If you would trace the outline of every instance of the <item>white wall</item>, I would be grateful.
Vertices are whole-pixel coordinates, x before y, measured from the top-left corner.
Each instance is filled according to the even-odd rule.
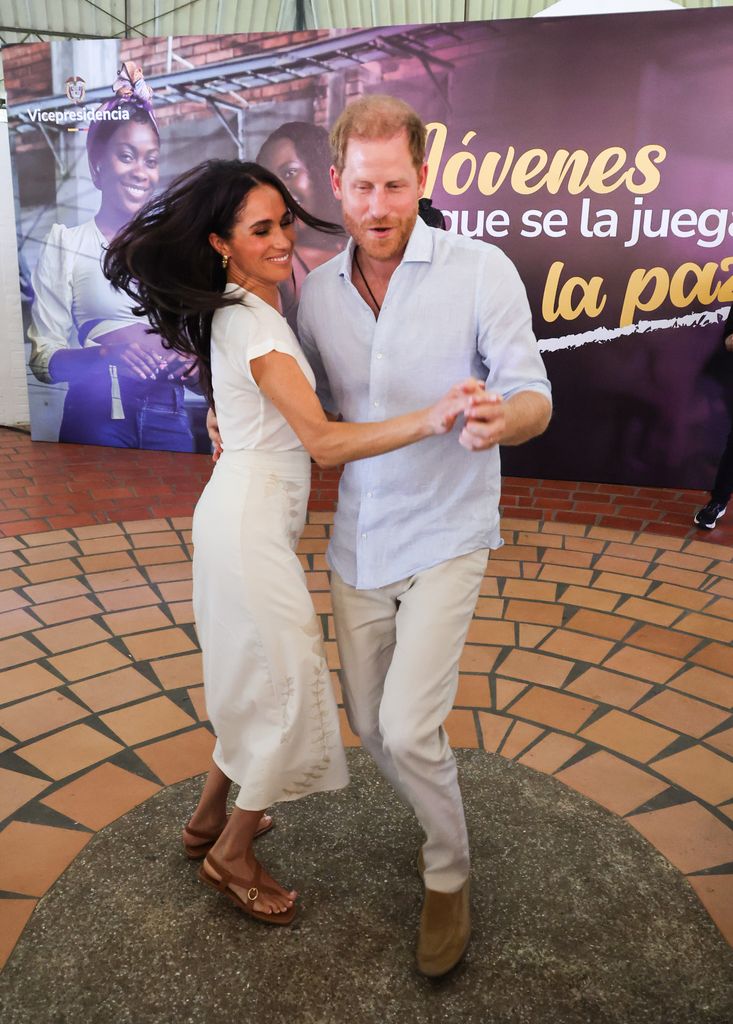
[[[27,392],[24,345],[20,299],[14,202],[11,171],[7,114],[4,108],[0,113],[0,207],[0,425],[26,425],[29,421],[28,396]]]

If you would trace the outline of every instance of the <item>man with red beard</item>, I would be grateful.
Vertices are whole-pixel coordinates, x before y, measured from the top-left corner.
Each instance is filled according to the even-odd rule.
[[[417,947],[417,968],[427,976],[442,976],[461,960],[470,937],[468,840],[455,762],[443,724],[452,706],[458,679],[458,665],[490,550],[499,547],[500,444],[519,444],[544,431],[551,415],[550,387],[532,330],[526,294],[513,264],[494,246],[427,227],[418,217],[418,202],[426,185],[425,126],[410,106],[391,96],[363,96],[345,109],[333,128],[331,182],[351,238],[345,251],[312,272],[304,284],[298,319],[300,340],[315,372],[323,407],[352,421],[379,420],[433,402],[450,382],[471,376],[487,383],[474,394],[472,409],[457,440],[451,433],[409,448],[349,464],[343,473],[329,552],[335,622],[343,676],[344,701],[350,723],[381,770],[415,812],[427,838],[417,859],[426,886]]]

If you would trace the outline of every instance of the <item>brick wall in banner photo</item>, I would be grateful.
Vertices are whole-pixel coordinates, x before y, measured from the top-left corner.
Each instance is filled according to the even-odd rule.
[[[173,45],[176,55],[198,67],[229,60],[283,46],[294,46],[328,35],[328,30],[319,32],[283,33],[283,32],[181,37],[174,38]],[[162,38],[154,43],[149,39],[133,39],[121,41],[121,59],[135,61],[144,65],[145,74],[150,77],[167,71],[168,38]]]
[[[6,52],[3,58],[3,65],[6,89],[12,95],[14,103],[20,103],[50,94],[52,90],[52,73],[49,47],[47,43],[24,44],[22,51],[22,62],[15,66],[12,57],[12,49]]]

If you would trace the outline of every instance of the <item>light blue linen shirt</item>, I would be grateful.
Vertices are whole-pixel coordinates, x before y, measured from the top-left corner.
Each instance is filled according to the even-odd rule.
[[[550,398],[550,387],[534,334],[525,290],[513,264],[497,247],[476,240],[429,228],[418,218],[402,260],[393,273],[378,320],[351,282],[353,239],[345,251],[312,272],[304,283],[298,316],[298,336],[317,379],[317,393],[324,407],[353,422],[378,421],[430,405],[458,381],[473,375],[507,398],[521,391],[533,390]],[[377,589],[450,559],[484,547],[499,547],[500,456],[497,446],[482,452],[469,452],[458,444],[459,428],[446,435],[433,437],[396,451],[347,464],[343,473],[327,561],[346,583],[359,589]]]

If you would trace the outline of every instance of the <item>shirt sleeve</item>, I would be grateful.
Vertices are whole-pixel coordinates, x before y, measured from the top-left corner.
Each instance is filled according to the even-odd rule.
[[[257,387],[251,368],[251,361],[273,351],[278,351],[291,356],[297,360],[294,344],[285,321],[278,317],[264,317],[250,309],[245,304],[232,308],[226,328],[225,345],[227,356],[234,368]]]
[[[301,294],[298,311],[297,330],[299,342],[312,369],[316,380],[316,393],[322,406],[325,411],[334,415],[338,413],[321,355],[316,343],[316,324],[312,311],[315,300],[315,289],[313,281],[305,280]]]
[[[65,244],[66,230],[62,225],[57,224],[52,227],[48,237],[41,250],[38,261],[32,275],[32,284],[35,297],[31,309],[31,321],[27,331],[31,345],[30,368],[36,378],[46,383],[54,383],[48,367],[51,358],[57,351],[68,348],[74,327],[72,315],[72,279],[73,255]]]
[[[506,399],[522,391],[533,391],[543,394],[551,401],[551,388],[532,328],[531,313],[524,286],[514,265],[502,251],[493,246],[488,251],[482,274],[478,275],[476,303],[478,326],[478,351],[488,371],[487,390],[498,392]]]

